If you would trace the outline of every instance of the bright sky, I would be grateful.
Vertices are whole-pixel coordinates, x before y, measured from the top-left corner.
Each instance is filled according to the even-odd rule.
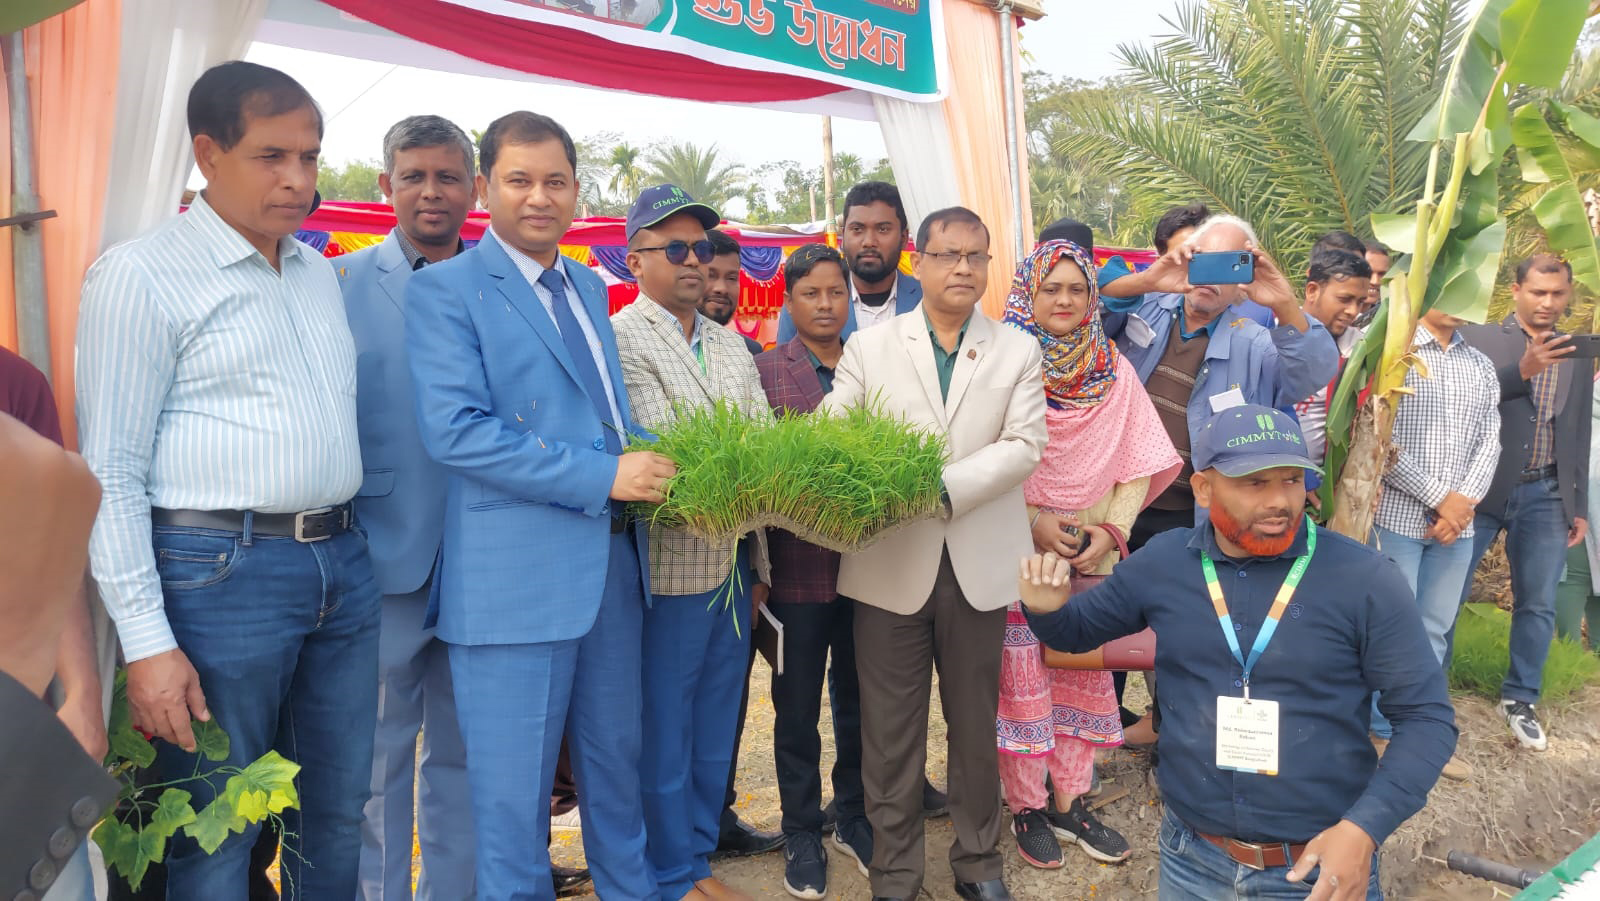
[[[414,113],[442,113],[466,129],[482,128],[495,117],[514,108],[527,108],[553,115],[578,138],[611,130],[640,145],[663,139],[714,143],[738,162],[753,166],[776,159],[795,159],[807,166],[821,161],[820,127],[816,116],[636,96],[594,90],[511,82],[357,60],[257,43],[250,48],[248,59],[285,70],[308,87],[329,116],[323,154],[332,162],[379,157],[382,134],[395,120]],[[1024,52],[1031,57],[1028,66],[1060,75],[1094,80],[1117,71],[1113,54],[1118,42],[1141,41],[1170,30],[1159,19],[1173,10],[1176,0],[1118,0],[1114,12],[1089,0],[1044,0],[1048,16],[1021,29]],[[870,163],[886,154],[876,123],[835,118],[835,152],[852,152]]]

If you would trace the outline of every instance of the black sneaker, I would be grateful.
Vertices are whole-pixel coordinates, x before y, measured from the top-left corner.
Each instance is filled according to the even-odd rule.
[[[1033,866],[1045,869],[1060,868],[1063,864],[1062,850],[1049,821],[1044,812],[1027,807],[1013,817],[1012,831],[1016,839],[1019,854],[1025,861]]]
[[[809,901],[819,901],[825,897],[827,889],[827,860],[820,834],[806,832],[787,835],[784,847],[785,863],[784,888],[791,896]]]
[[[1547,737],[1538,719],[1533,705],[1526,702],[1503,699],[1500,703],[1500,710],[1516,740],[1523,746],[1536,751],[1544,751],[1547,747]]]
[[[873,851],[873,830],[866,818],[838,821],[833,837],[833,845],[855,860],[859,870],[863,876],[870,876],[870,868]]]
[[[1104,824],[1092,815],[1079,797],[1066,813],[1051,811],[1046,814],[1055,835],[1062,839],[1076,842],[1092,859],[1107,863],[1117,863],[1127,859],[1131,853],[1131,849],[1122,835]]]

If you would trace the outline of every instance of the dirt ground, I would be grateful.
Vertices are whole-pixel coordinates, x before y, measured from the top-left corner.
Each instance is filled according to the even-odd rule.
[[[1600,830],[1600,688],[1591,688],[1572,702],[1545,711],[1551,746],[1542,755],[1518,750],[1489,702],[1468,695],[1455,698],[1462,735],[1457,755],[1474,769],[1474,778],[1462,783],[1440,781],[1425,808],[1384,845],[1382,866],[1385,894],[1392,899],[1468,901],[1510,897],[1514,891],[1450,873],[1442,863],[1449,850],[1461,850],[1533,869],[1547,868]],[[1128,792],[1100,809],[1099,816],[1126,836],[1135,851],[1127,862],[1114,866],[1096,863],[1074,848],[1066,849],[1066,866],[1056,871],[1038,870],[1022,862],[1008,833],[1002,835],[1006,882],[1021,901],[1154,899],[1157,885],[1156,834],[1163,809],[1148,785],[1148,760],[1144,754],[1118,749],[1106,754],[1100,764],[1105,798]],[[770,673],[758,659],[738,780],[738,810],[745,820],[766,829],[778,828],[779,810],[771,743],[773,712],[769,694]],[[714,864],[717,877],[758,899],[784,899],[781,852]],[[928,822],[925,898],[955,899],[946,853],[954,835],[948,818]],[[830,853],[829,897],[861,899],[871,896],[867,880],[839,853]],[[930,723],[929,772],[936,784],[945,785],[943,727],[936,696]],[[576,864],[582,860],[580,832],[558,831],[552,851],[558,863]],[[823,724],[824,774],[831,765],[831,726]],[[1130,704],[1145,704],[1139,679],[1130,682]]]

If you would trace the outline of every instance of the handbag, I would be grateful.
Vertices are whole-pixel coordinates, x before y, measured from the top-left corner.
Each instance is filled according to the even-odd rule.
[[[1141,671],[1154,670],[1156,639],[1154,631],[1147,628],[1140,632],[1116,639],[1090,651],[1078,653],[1065,653],[1040,644],[1045,665],[1052,668],[1082,670]],[[1099,575],[1083,575],[1074,571],[1071,577],[1071,586],[1074,594],[1087,590],[1107,578]],[[1100,523],[1100,527],[1106,530],[1115,543],[1120,555],[1119,561],[1126,560],[1130,552],[1125,538],[1119,528],[1109,523]]]

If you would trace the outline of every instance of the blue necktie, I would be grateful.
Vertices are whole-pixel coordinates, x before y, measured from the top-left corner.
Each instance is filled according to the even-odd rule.
[[[537,282],[551,294],[555,322],[584,389],[588,396],[601,423],[607,452],[614,455],[621,452],[621,442],[617,430],[621,423],[610,423],[611,415],[608,396],[592,351],[565,291],[564,280],[560,272],[554,268],[543,270]]]

